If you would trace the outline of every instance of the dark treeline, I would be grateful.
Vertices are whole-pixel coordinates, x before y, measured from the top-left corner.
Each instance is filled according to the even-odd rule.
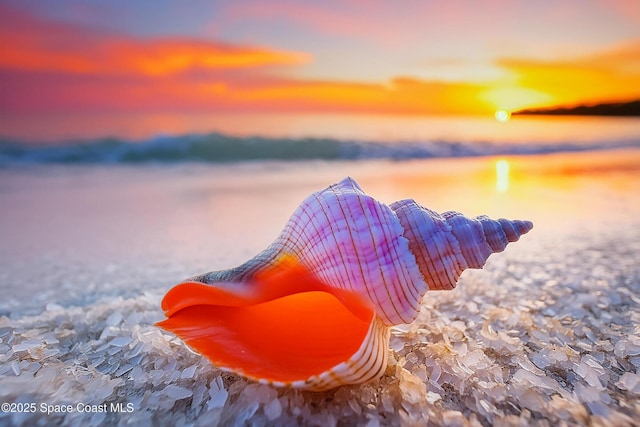
[[[640,116],[640,100],[627,102],[607,103],[592,105],[585,105],[573,107],[559,107],[539,109],[527,109],[515,112],[514,115],[576,115],[599,116]]]

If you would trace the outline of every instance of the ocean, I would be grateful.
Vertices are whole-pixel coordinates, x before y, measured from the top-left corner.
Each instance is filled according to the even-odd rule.
[[[408,159],[510,155],[524,155],[640,147],[640,118],[580,117],[513,117],[508,123],[501,123],[491,118],[459,118],[455,117],[399,118],[354,117],[342,118],[320,116],[303,125],[278,132],[271,130],[256,135],[247,127],[231,129],[228,133],[206,133],[148,136],[136,139],[121,137],[97,137],[78,140],[59,137],[54,140],[27,141],[0,137],[0,165],[56,163],[147,163],[204,162],[213,163],[276,160],[297,161],[320,160],[354,160],[383,159],[404,160]]]

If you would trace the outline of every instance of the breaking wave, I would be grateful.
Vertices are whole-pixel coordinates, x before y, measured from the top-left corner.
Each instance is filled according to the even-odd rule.
[[[87,141],[47,146],[0,140],[0,165],[58,163],[168,163],[193,161],[214,163],[271,160],[287,161],[384,159],[397,160],[508,155],[525,155],[602,150],[625,148],[640,148],[640,139],[588,143],[584,142],[542,143],[514,143],[439,141],[399,142],[373,142],[315,138],[282,139],[255,137],[235,137],[219,134],[162,137],[140,142],[132,142],[114,139]]]

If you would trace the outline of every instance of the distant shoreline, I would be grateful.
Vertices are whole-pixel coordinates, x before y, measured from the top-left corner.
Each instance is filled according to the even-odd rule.
[[[558,107],[535,109],[527,109],[514,112],[511,115],[560,115],[583,116],[602,116],[625,117],[640,117],[640,99],[628,102],[605,103],[593,105],[584,105],[572,107]]]

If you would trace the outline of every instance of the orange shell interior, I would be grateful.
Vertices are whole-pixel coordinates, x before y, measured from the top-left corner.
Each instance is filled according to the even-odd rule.
[[[182,283],[170,290],[163,301],[163,308],[169,317],[157,325],[174,333],[192,348],[211,360],[216,366],[234,371],[250,378],[285,383],[302,380],[321,373],[349,359],[359,348],[367,334],[374,315],[371,305],[352,292],[328,288],[302,266],[288,261],[285,268],[280,264],[263,271],[251,281],[226,289],[195,282]]]

